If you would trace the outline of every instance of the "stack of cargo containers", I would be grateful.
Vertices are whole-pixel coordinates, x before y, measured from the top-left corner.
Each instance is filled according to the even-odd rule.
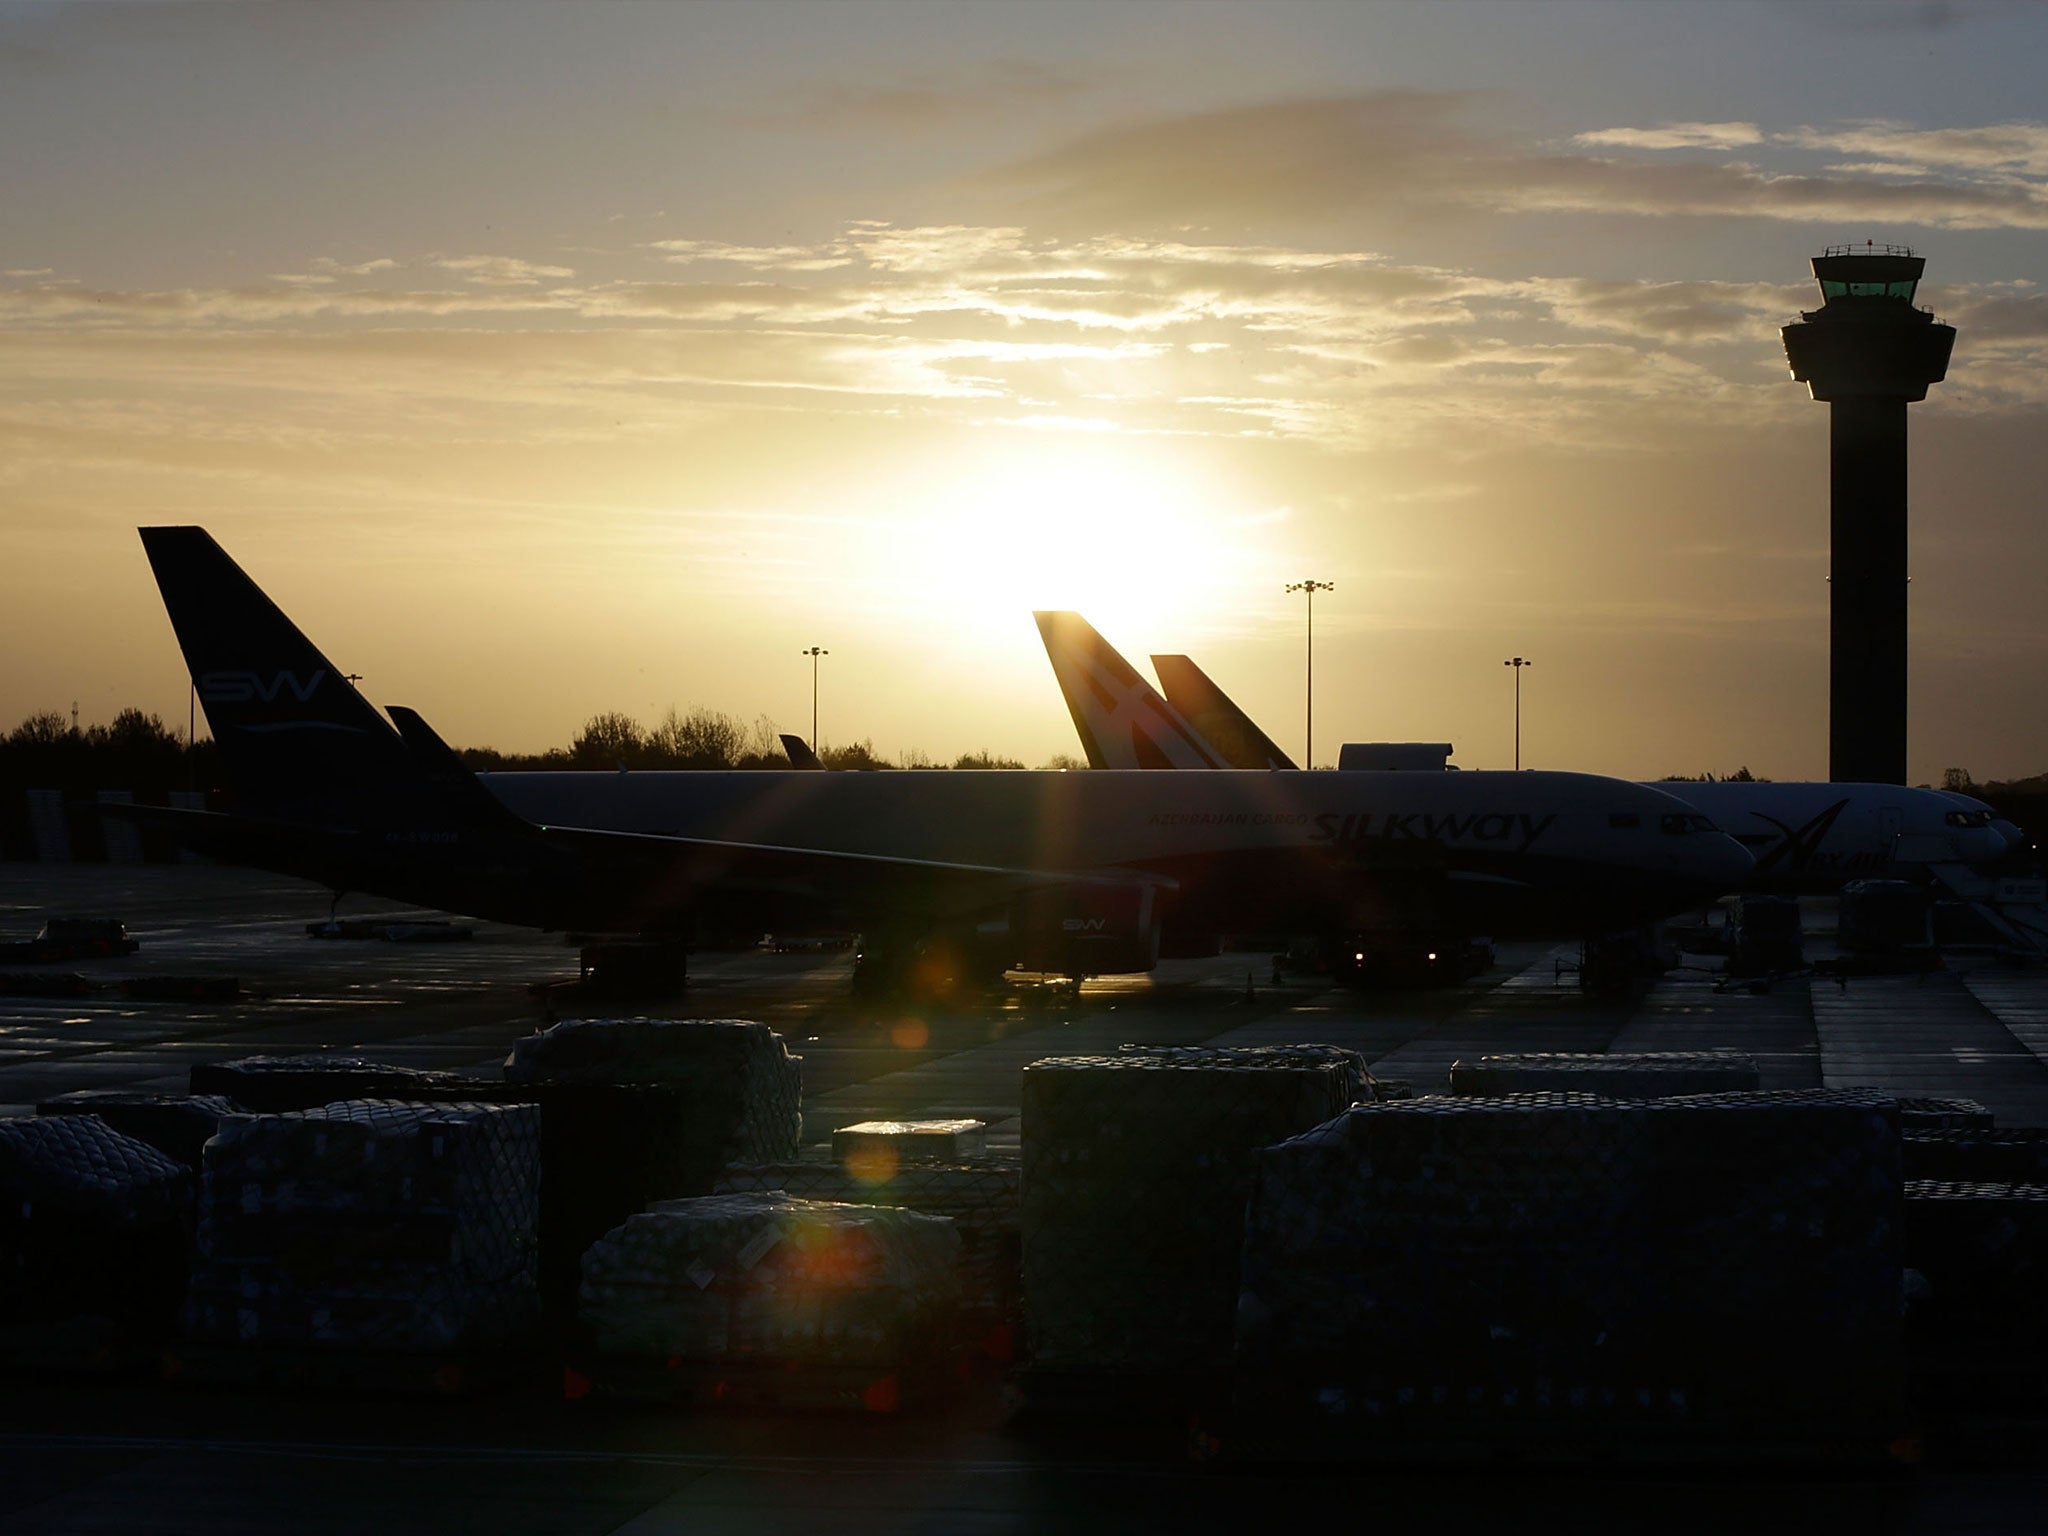
[[[1837,1442],[1874,1453],[1896,1432],[1901,1411],[1899,1140],[1892,1111],[1872,1096],[1805,1091],[1622,1102],[1575,1094],[1430,1099],[1365,1106],[1262,1155],[1246,1233],[1232,1429],[1246,1455],[1401,1455],[1463,1437],[1501,1449],[1706,1443],[1750,1448]]]
[[[538,1322],[537,1241],[540,1171],[538,1114],[529,1106],[372,1101],[347,1101],[300,1113],[230,1117],[206,1149],[186,1337],[196,1345],[254,1349],[330,1349],[368,1352],[451,1353],[519,1342]]]
[[[1139,1398],[1134,1407],[1170,1406],[1190,1393],[1201,1395],[1228,1366],[1246,1202],[1257,1151],[1324,1122],[1350,1104],[1358,1074],[1341,1055],[1285,1051],[1179,1050],[1040,1060],[1024,1071],[1022,1101],[1024,1290],[1029,1352],[1037,1387],[1052,1401],[1063,1379],[1086,1401],[1107,1402],[1108,1378],[1121,1378]]]

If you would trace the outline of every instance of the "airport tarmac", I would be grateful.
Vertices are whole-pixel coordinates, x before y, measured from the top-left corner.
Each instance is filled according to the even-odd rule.
[[[453,1401],[312,1398],[17,1376],[0,1391],[0,1529],[16,1532],[270,1531],[935,1532],[1240,1528],[1252,1520],[1384,1517],[1443,1526],[1513,1518],[1518,1527],[1683,1531],[1846,1523],[1877,1531],[2037,1529],[2047,1489],[2031,1439],[1997,1471],[1954,1465],[1883,1478],[1672,1476],[1259,1475],[1195,1469],[1173,1436],[1022,1437],[993,1389],[937,1417],[740,1419],[564,1404],[538,1388]],[[1758,1060],[1766,1086],[1871,1086],[1901,1095],[1976,1099],[2009,1125],[2048,1125],[2048,972],[1990,967],[1717,992],[1710,970],[1678,970],[1627,1002],[1588,1000],[1557,969],[1569,950],[1508,944],[1492,973],[1448,990],[1351,993],[1301,978],[1272,985],[1266,955],[1165,962],[1155,976],[1091,982],[1078,999],[1027,995],[959,1013],[874,1012],[849,1002],[846,953],[700,953],[678,1015],[764,1019],[803,1057],[807,1141],[860,1119],[914,1115],[983,1118],[995,1143],[1016,1141],[1021,1067],[1039,1057],[1150,1044],[1336,1043],[1362,1050],[1378,1075],[1433,1090],[1453,1061],[1495,1051],[1739,1048]],[[32,1113],[36,1102],[81,1087],[183,1088],[194,1062],[333,1049],[409,1066],[493,1074],[513,1041],[544,1023],[527,984],[575,974],[576,954],[558,939],[484,923],[462,943],[323,942],[304,931],[328,912],[325,892],[279,877],[215,868],[0,865],[0,939],[27,938],[50,913],[119,917],[142,943],[135,956],[70,965],[102,990],[69,999],[0,998],[0,1114]],[[249,996],[231,1006],[129,1002],[112,989],[123,976],[235,974]],[[352,900],[343,915],[404,909]]]

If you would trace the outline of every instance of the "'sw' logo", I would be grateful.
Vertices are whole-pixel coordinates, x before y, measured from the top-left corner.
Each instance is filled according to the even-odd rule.
[[[301,704],[309,701],[325,675],[324,669],[318,669],[302,682],[295,672],[287,670],[265,675],[250,671],[223,671],[204,674],[196,680],[199,694],[205,702],[222,704],[273,703],[288,694]]]

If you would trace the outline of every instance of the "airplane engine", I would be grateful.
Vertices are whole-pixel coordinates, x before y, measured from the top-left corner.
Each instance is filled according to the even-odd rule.
[[[1007,946],[1011,953],[1010,968],[1076,977],[1151,972],[1160,955],[1160,928],[1154,889],[1148,886],[1067,886],[1024,894],[1013,903],[1008,915]]]

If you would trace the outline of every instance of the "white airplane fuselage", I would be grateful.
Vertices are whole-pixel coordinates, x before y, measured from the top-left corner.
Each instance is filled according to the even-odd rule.
[[[1138,871],[1176,882],[1167,910],[1176,925],[1220,929],[1371,926],[1421,889],[1485,932],[1571,934],[1672,913],[1742,883],[1751,861],[1739,847],[1662,790],[1581,774],[1071,771],[904,771],[865,773],[491,773],[478,779],[508,809],[532,823],[1028,869]]]

